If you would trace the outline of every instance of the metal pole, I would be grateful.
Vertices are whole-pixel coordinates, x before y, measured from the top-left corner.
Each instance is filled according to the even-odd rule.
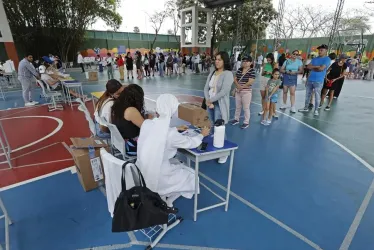
[[[10,146],[7,139],[5,132],[2,125],[1,120],[0,122],[0,145],[3,151],[7,161],[10,167],[10,170],[12,167],[10,155],[11,151]],[[3,136],[5,141],[5,145],[2,139],[2,137]],[[2,135],[1,137],[1,133]]]

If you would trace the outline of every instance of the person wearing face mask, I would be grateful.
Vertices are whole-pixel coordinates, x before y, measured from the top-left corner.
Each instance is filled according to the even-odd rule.
[[[175,96],[170,94],[161,94],[156,101],[156,109],[158,117],[151,120],[145,120],[141,126],[140,133],[138,140],[137,156],[137,160],[136,164],[139,168],[143,175],[148,188],[154,192],[157,192],[167,203],[169,207],[173,207],[173,202],[180,196],[191,199],[195,192],[195,171],[179,161],[175,156],[178,149],[190,149],[198,147],[201,144],[204,137],[209,135],[209,128],[203,128],[200,134],[191,137],[178,132],[182,130],[171,126],[171,119],[178,111],[179,102]]]

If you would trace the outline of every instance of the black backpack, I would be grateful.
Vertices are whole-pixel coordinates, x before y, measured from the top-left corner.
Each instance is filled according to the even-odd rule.
[[[153,192],[147,188],[143,177],[140,171],[133,162],[126,162],[122,167],[122,177],[121,181],[122,185],[122,190],[116,201],[113,214],[112,225],[112,232],[124,232],[142,229],[154,226],[168,223],[168,215],[171,213],[177,213],[177,208],[169,208],[166,203],[161,198],[158,193]],[[126,167],[130,165],[130,167],[135,166],[137,174],[139,178],[139,184],[138,186],[135,181],[135,186],[128,190],[126,190],[125,172]]]

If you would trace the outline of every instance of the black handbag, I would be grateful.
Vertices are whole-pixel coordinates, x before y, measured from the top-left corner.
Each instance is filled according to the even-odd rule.
[[[204,97],[201,107],[201,108],[205,110],[207,109],[206,100]]]
[[[140,171],[133,162],[126,162],[122,167],[122,177],[121,182],[122,186],[122,190],[116,201],[113,214],[112,225],[112,232],[124,232],[142,229],[154,226],[168,223],[168,215],[171,213],[177,213],[177,209],[168,207],[166,203],[161,198],[158,193],[153,192],[147,188],[143,177]],[[125,172],[126,167],[130,164],[136,167],[137,173],[139,177],[139,185],[135,184],[135,186],[128,190],[126,190]]]

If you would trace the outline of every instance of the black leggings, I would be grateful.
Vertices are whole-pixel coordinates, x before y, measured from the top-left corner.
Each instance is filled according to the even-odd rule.
[[[149,65],[144,65],[146,76],[150,76]]]
[[[82,72],[85,72],[84,65],[83,63],[80,63],[80,67],[82,68]]]
[[[310,70],[308,68],[304,68],[304,72],[302,77],[303,79],[305,75],[308,79],[309,73],[310,75]]]

